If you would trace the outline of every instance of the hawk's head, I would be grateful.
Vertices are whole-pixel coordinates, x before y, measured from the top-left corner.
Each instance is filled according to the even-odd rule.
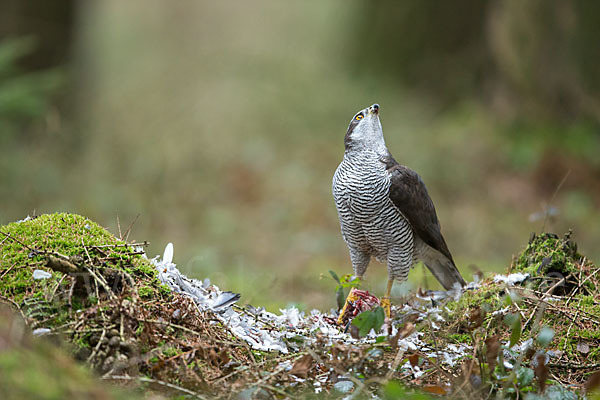
[[[378,152],[383,150],[387,151],[383,137],[382,127],[379,118],[379,104],[373,104],[373,105],[358,112],[352,119],[349,125],[345,138],[345,143],[346,149],[370,149]]]

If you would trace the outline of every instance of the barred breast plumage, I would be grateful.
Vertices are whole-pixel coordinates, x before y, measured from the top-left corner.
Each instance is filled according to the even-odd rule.
[[[333,178],[333,193],[340,221],[342,235],[349,248],[357,276],[363,275],[368,265],[367,255],[376,257],[379,262],[387,262],[390,276],[399,280],[405,280],[413,261],[413,235],[409,223],[389,198],[390,184],[390,175],[376,153],[369,151],[346,153]]]
[[[441,232],[434,206],[420,177],[416,172],[397,163],[386,147],[379,117],[379,106],[375,104],[355,114],[349,126],[345,138],[345,151],[344,156],[333,177],[332,190],[339,217],[342,235],[348,247],[355,275],[362,276],[368,267],[371,256],[375,256],[379,261],[387,263],[389,278],[386,295],[388,299],[393,280],[405,280],[414,262],[421,259],[447,290],[457,285],[464,286],[465,282],[455,265]]]

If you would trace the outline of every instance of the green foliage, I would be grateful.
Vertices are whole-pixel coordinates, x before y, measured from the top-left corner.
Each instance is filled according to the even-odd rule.
[[[357,288],[360,284],[360,278],[356,277],[351,274],[347,274],[343,275],[341,280],[335,271],[329,269],[329,273],[333,279],[338,283],[335,290],[336,294],[336,304],[340,310],[344,305],[347,297],[351,288]]]
[[[147,286],[143,286],[138,289],[138,293],[140,297],[145,298],[150,298],[154,292],[154,289],[151,287]]]
[[[509,347],[513,347],[514,345],[518,343],[521,337],[521,319],[520,314],[516,313],[510,314],[505,315],[504,319],[504,323],[509,326],[511,334],[510,335],[510,343]]]
[[[385,315],[384,311],[382,307],[377,307],[372,310],[366,311],[361,313],[351,321],[353,325],[359,328],[359,335],[362,337],[366,336],[372,329],[378,333],[385,320]]]
[[[459,344],[461,343],[468,344],[472,344],[473,340],[471,335],[467,333],[459,333],[451,334],[453,333],[449,334],[448,335],[448,340],[455,343]]]
[[[402,385],[398,381],[392,380],[386,384],[383,388],[382,392],[382,398],[388,400],[398,399],[417,400],[427,400],[431,399],[431,397],[423,393],[408,390]]]
[[[537,342],[541,345],[539,346],[545,347],[551,342],[554,336],[554,330],[546,326],[545,325],[540,331],[537,336]]]
[[[162,354],[167,357],[173,357],[179,354],[180,354],[180,350],[174,347],[164,347],[162,350]]]
[[[530,386],[532,384],[535,374],[533,370],[529,368],[523,367],[519,367],[516,372],[517,382],[520,388],[526,388]]]
[[[579,399],[578,395],[570,391],[566,388],[562,386],[558,385],[554,385],[547,388],[543,394],[527,393],[524,400],[575,400]]]

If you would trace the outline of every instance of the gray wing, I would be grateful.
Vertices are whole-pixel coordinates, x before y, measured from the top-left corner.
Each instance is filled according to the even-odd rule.
[[[391,184],[389,197],[396,206],[409,221],[414,232],[428,245],[441,253],[445,256],[454,264],[451,254],[441,233],[440,226],[436,213],[434,205],[428,193],[424,183],[416,172],[406,167],[399,164],[391,157],[385,162],[391,175]]]

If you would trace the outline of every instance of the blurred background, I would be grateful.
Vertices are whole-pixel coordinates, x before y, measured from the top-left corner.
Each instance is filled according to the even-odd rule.
[[[271,309],[292,304],[323,309],[335,307],[334,284],[327,271],[352,272],[331,194],[331,178],[343,154],[343,138],[350,119],[359,110],[378,101],[388,147],[397,160],[420,172],[436,205],[446,239],[464,275],[471,280],[471,264],[485,271],[505,271],[515,255],[526,245],[530,232],[545,230],[562,234],[572,227],[581,252],[596,260],[600,259],[600,22],[600,3],[589,1],[532,0],[431,2],[417,1],[211,1],[150,1],[0,0],[0,225],[34,214],[65,211],[83,214],[118,234],[118,220],[123,232],[133,223],[129,239],[150,241],[148,255],[161,254],[167,241],[175,244],[175,263],[189,276],[209,279],[223,289],[243,293],[242,301]],[[380,295],[384,292],[386,268],[373,260],[364,286]],[[411,274],[412,286],[439,287],[419,266]]]

